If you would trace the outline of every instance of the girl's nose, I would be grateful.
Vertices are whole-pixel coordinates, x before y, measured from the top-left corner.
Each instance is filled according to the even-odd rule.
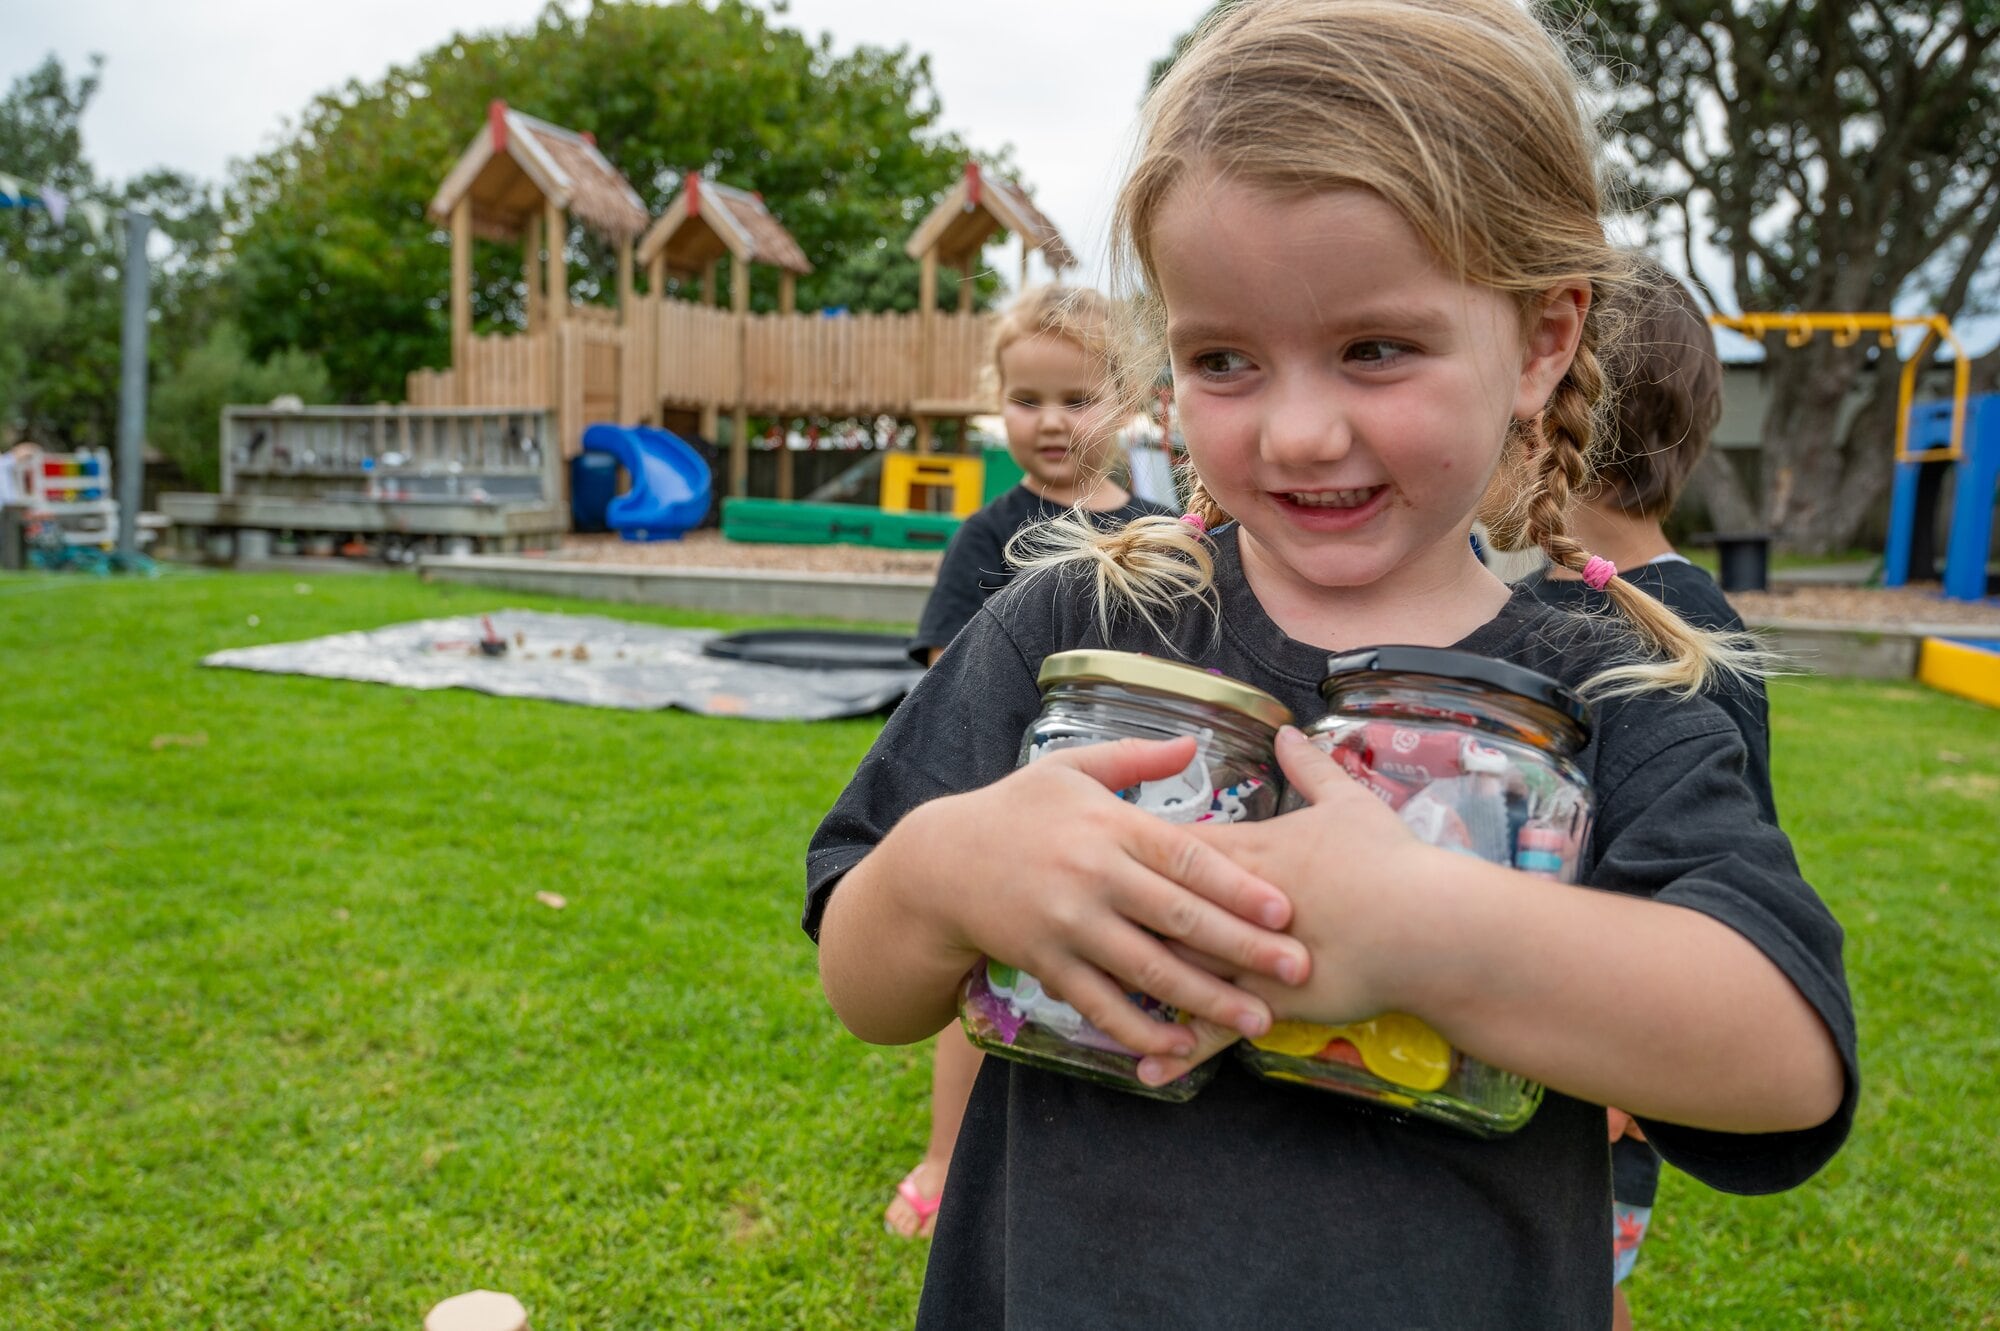
[[[1337,391],[1320,384],[1298,380],[1290,385],[1272,385],[1263,422],[1262,452],[1268,461],[1285,466],[1306,466],[1323,464],[1343,458],[1353,445],[1351,424]]]

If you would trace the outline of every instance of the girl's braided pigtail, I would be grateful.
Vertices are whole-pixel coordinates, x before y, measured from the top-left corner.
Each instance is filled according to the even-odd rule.
[[[1527,539],[1541,549],[1551,562],[1582,576],[1589,585],[1601,589],[1654,659],[1614,667],[1596,674],[1584,687],[1594,697],[1612,697],[1659,689],[1684,698],[1715,685],[1719,677],[1755,678],[1770,672],[1775,660],[1747,633],[1714,633],[1689,624],[1660,601],[1618,576],[1610,562],[1595,557],[1567,533],[1567,515],[1571,499],[1589,480],[1588,455],[1596,414],[1605,392],[1605,377],[1596,353],[1594,329],[1586,323],[1586,336],[1571,367],[1529,433],[1526,464],[1530,470],[1516,507]]]

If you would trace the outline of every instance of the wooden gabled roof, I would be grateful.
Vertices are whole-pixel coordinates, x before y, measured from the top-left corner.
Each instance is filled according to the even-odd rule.
[[[427,210],[434,219],[445,222],[460,199],[471,199],[473,233],[492,240],[520,240],[529,219],[539,215],[544,203],[551,200],[582,225],[615,242],[635,238],[646,229],[648,215],[644,202],[621,173],[604,157],[590,137],[526,115],[497,100],[490,104],[487,125],[477,134],[442,183]]]
[[[986,240],[1002,230],[1020,235],[1031,250],[1039,250],[1053,271],[1075,266],[1076,259],[1057,229],[1017,184],[985,173],[976,162],[968,163],[961,178],[916,229],[905,246],[912,259],[934,250],[941,262],[967,271],[975,263]]]
[[[640,242],[638,258],[642,266],[664,252],[667,269],[678,275],[693,275],[726,253],[742,262],[767,264],[798,275],[810,274],[814,269],[796,240],[767,208],[761,195],[688,175],[682,189]]]

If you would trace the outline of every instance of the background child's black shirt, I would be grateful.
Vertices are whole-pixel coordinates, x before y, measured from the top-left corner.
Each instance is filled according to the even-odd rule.
[[[1070,513],[1069,507],[1052,503],[1017,484],[965,520],[948,547],[908,652],[918,664],[928,664],[928,651],[948,645],[977,612],[988,597],[1011,582],[1017,571],[1003,556],[1006,545],[1020,528]],[[1172,515],[1167,509],[1136,497],[1116,510],[1091,514],[1092,520],[1109,528],[1122,525],[1139,516]]]
[[[1374,1115],[1329,1094],[1256,1081],[1227,1057],[1218,1077],[1190,1104],[1164,1104],[994,1058],[986,1060],[968,1108],[930,1258],[918,1324],[933,1328],[1173,1326],[1270,1329],[1278,1326],[1551,1328],[1607,1326],[1611,1305],[1610,1180],[1604,1109],[1552,1092],[1523,1130],[1497,1142]],[[1702,911],[1740,931],[1778,964],[1828,1024],[1848,1071],[1842,1106],[1825,1125],[1797,1133],[1740,1136],[1647,1122],[1648,1134],[1670,1161],[1715,1187],[1749,1193],[1797,1185],[1836,1152],[1851,1124],[1859,1073],[1838,926],[1800,876],[1784,835],[1762,819],[1742,775],[1743,747],[1735,728],[1712,704],[1640,698],[1605,704],[1581,763],[1599,799],[1585,881]],[[805,928],[815,937],[828,895],[902,816],[928,799],[987,785],[1013,769],[1022,731],[1039,709],[1036,670],[1054,650],[1103,645],[1189,660],[1270,690],[1306,721],[1322,711],[1317,689],[1327,652],[1285,637],[1244,582],[1231,527],[1214,536],[1221,624],[1195,604],[1167,625],[1171,648],[1141,626],[1099,634],[1091,585],[1069,574],[1037,574],[991,600],[892,717],[808,850]],[[1498,616],[1457,645],[1577,683],[1606,661],[1608,630],[1516,593]]]
[[[1706,571],[1680,560],[1667,560],[1618,574],[1621,578],[1668,606],[1689,623],[1704,629],[1743,632],[1745,624]],[[1707,694],[1737,726],[1746,746],[1746,778],[1765,818],[1774,823],[1778,822],[1770,776],[1768,699],[1765,688],[1729,681]],[[1550,579],[1545,568],[1527,576],[1518,583],[1546,604],[1568,611],[1616,616],[1603,593],[1590,590],[1579,580]]]

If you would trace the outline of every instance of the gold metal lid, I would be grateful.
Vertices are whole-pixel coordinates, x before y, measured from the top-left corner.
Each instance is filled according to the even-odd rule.
[[[1140,654],[1109,650],[1071,650],[1046,657],[1038,674],[1038,685],[1043,691],[1058,683],[1098,681],[1186,698],[1232,710],[1274,729],[1292,722],[1292,713],[1274,696],[1237,680],[1197,667]]]

